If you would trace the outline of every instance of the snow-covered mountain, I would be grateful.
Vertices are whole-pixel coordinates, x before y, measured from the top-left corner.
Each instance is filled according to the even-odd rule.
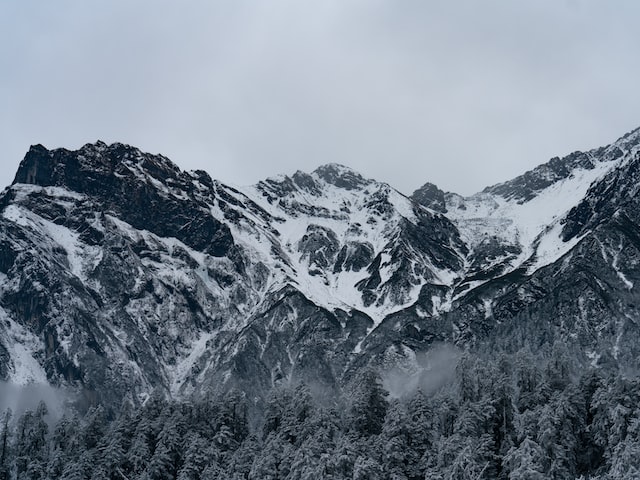
[[[16,383],[39,382],[77,386],[88,399],[114,404],[127,397],[139,402],[156,386],[175,396],[238,387],[259,395],[277,382],[301,379],[330,392],[367,365],[416,372],[425,368],[417,354],[442,341],[466,346],[531,344],[542,345],[560,337],[581,347],[585,361],[635,365],[638,348],[629,336],[637,334],[640,225],[636,195],[640,173],[640,129],[603,148],[555,159],[513,180],[466,198],[427,184],[408,198],[386,184],[365,178],[347,167],[328,163],[313,172],[271,178],[249,187],[235,188],[214,180],[204,171],[182,172],[164,156],[146,154],[124,144],[89,144],[76,151],[32,146],[20,166],[13,184],[0,195],[0,378]]]

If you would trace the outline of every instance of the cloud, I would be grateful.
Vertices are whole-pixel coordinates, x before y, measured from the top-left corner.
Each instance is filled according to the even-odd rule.
[[[10,408],[14,419],[19,418],[25,411],[30,410],[35,411],[40,402],[44,401],[47,407],[50,422],[54,423],[64,414],[65,410],[72,398],[72,396],[60,389],[57,389],[48,385],[39,384],[17,385],[12,383],[0,382],[0,418]]]
[[[163,153],[186,169],[202,168],[223,181],[244,185],[276,173],[309,170],[325,162],[341,162],[408,193],[428,180],[445,189],[471,193],[490,183],[506,180],[554,156],[605,144],[640,124],[640,97],[635,93],[640,61],[634,50],[640,39],[634,20],[640,12],[638,2],[624,1],[611,5],[595,0],[520,2],[505,0],[435,2],[376,0],[325,1],[187,1],[96,2],[27,0],[0,5],[0,57],[4,71],[0,83],[0,143],[3,147],[1,182],[7,184],[30,143],[73,148],[98,139],[131,143],[147,151]]]
[[[417,352],[415,362],[415,368],[410,370],[395,368],[383,373],[383,384],[393,397],[399,398],[411,395],[419,390],[428,395],[434,394],[441,388],[454,380],[456,370],[462,351],[453,345],[447,344],[435,344],[426,352]]]

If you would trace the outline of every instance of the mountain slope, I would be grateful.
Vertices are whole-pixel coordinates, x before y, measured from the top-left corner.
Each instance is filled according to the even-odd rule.
[[[608,175],[621,175],[619,171],[635,158],[640,150],[640,130],[635,130],[616,141],[612,145],[587,152],[575,152],[562,159],[556,157],[547,163],[508,182],[490,187],[477,194],[464,198],[458,195],[440,192],[447,217],[454,222],[471,251],[469,258],[470,267],[468,277],[473,280],[476,276],[490,278],[496,275],[508,273],[524,266],[529,274],[557,260],[575,246],[578,235],[567,234],[569,226],[578,214],[570,211],[579,207],[591,187],[597,188]],[[413,193],[414,200],[420,201],[427,191],[431,191],[433,186],[429,184]],[[591,195],[595,198],[606,198],[606,191]],[[620,197],[626,198],[628,192],[623,192]]]
[[[156,385],[174,394],[187,393],[202,385],[194,379],[200,369],[233,384],[235,377],[221,366],[229,362],[225,348],[238,349],[254,326],[283,321],[281,309],[273,320],[272,304],[281,304],[283,296],[296,299],[297,318],[310,317],[319,309],[339,327],[341,340],[332,347],[345,357],[338,378],[360,341],[389,312],[412,303],[425,284],[447,285],[462,266],[464,249],[455,228],[446,218],[416,205],[386,185],[364,179],[338,166],[328,166],[310,175],[263,182],[244,193],[216,182],[203,172],[183,173],[164,157],[145,154],[130,146],[96,143],[74,152],[33,147],[22,162],[13,185],[2,194],[0,228],[2,290],[0,300],[4,319],[2,376],[14,382],[44,381],[82,385],[85,390],[111,400],[131,392],[135,400]],[[272,355],[267,344],[260,344],[259,363],[249,375],[262,375],[269,380],[282,368],[289,377],[295,369],[289,353],[280,348]],[[311,351],[317,335],[296,322],[285,343],[308,334]]]
[[[477,204],[482,200],[500,205],[475,223],[464,209],[457,219],[449,213],[463,233],[469,222],[480,231],[472,232],[492,239],[476,243],[470,242],[471,256],[482,254],[486,245],[492,245],[498,253],[488,257],[488,269],[480,263],[472,273],[480,272],[461,283],[447,319],[455,325],[462,341],[497,342],[515,348],[551,344],[556,338],[571,345],[590,363],[636,365],[638,349],[634,340],[638,334],[638,293],[635,281],[639,275],[637,258],[640,252],[636,198],[638,166],[640,162],[640,131],[635,130],[609,146],[583,154],[575,153],[560,162],[573,167],[528,198],[514,191],[532,192],[523,186],[523,179],[532,176],[531,172],[507,184],[489,188],[470,199]],[[544,165],[533,171],[549,177]],[[500,222],[502,229],[489,230]],[[509,240],[510,230],[517,232]],[[576,159],[583,159],[576,168]],[[558,166],[558,159],[550,163]]]
[[[16,383],[45,382],[77,386],[91,403],[98,401],[113,405],[126,398],[139,403],[156,387],[175,397],[237,387],[259,396],[274,384],[304,379],[327,392],[337,388],[367,365],[417,372],[427,367],[418,355],[440,341],[467,346],[497,345],[510,349],[526,343],[541,346],[559,338],[580,348],[585,362],[634,366],[638,351],[632,339],[637,337],[640,232],[637,200],[640,130],[636,130],[607,147],[553,160],[517,178],[467,198],[426,185],[407,198],[386,184],[367,179],[344,166],[329,164],[311,172],[271,178],[250,187],[234,188],[213,180],[205,171],[183,172],[163,156],[147,154],[123,144],[89,144],[76,151],[33,146],[19,167],[14,183],[0,195],[0,378]]]

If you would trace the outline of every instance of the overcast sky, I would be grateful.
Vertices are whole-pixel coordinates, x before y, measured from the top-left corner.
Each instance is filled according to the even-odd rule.
[[[166,154],[183,169],[206,169],[214,178],[242,186],[275,174],[312,170],[323,163],[339,162],[409,193],[428,180],[444,189],[469,195],[489,184],[507,180],[555,156],[604,145],[640,125],[640,27],[640,3],[636,0],[318,0],[204,0],[200,1],[128,0],[3,0],[0,5],[0,184],[8,185],[30,144],[74,148],[98,140],[128,143],[150,152]]]

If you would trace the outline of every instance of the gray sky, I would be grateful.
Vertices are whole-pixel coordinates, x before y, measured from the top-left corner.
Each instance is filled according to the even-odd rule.
[[[322,163],[339,162],[408,193],[429,180],[444,189],[469,195],[489,184],[506,180],[555,156],[607,144],[640,124],[640,28],[640,2],[633,0],[321,0],[207,0],[197,1],[135,0],[5,0],[0,3],[0,184],[8,184],[30,144],[71,148],[99,139],[133,144],[148,152],[165,154],[184,169],[203,168],[215,178],[234,184],[250,184],[273,174],[313,169]]]

